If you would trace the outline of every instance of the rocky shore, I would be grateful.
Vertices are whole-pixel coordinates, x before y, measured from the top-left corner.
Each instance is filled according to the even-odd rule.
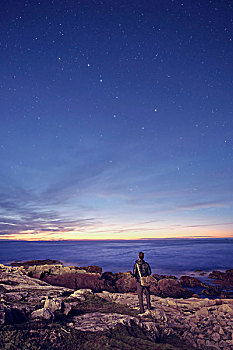
[[[35,278],[56,286],[61,286],[73,289],[82,289],[89,288],[96,292],[104,291],[124,293],[131,292],[136,292],[136,281],[131,272],[118,273],[106,272],[102,273],[102,268],[98,266],[77,267],[75,266],[65,266],[57,260],[48,260],[37,260],[24,262],[12,263],[11,266],[17,267],[27,275],[31,277]],[[208,276],[210,281],[212,280],[212,284],[207,284],[195,277],[191,276],[181,276],[179,280],[176,276],[159,275],[155,274],[153,275],[157,281],[157,285],[151,287],[151,294],[162,297],[187,298],[193,296],[198,297],[233,298],[233,269],[224,272],[216,271],[211,272]],[[204,272],[198,271],[199,275],[203,276]]]
[[[139,314],[138,301],[135,280],[130,272],[114,274],[110,272],[102,273],[102,269],[97,266],[79,267],[64,266],[58,261],[45,260],[14,264],[16,266],[8,266],[0,265],[0,349],[122,349],[172,349],[220,349],[229,350],[233,349],[233,299],[230,294],[233,286],[233,269],[225,272],[213,271],[210,277],[217,281],[214,286],[208,286],[194,277],[188,276],[182,276],[179,280],[172,276],[155,276],[159,283],[151,288],[152,309],[144,314]],[[218,293],[219,297],[214,299],[204,298],[192,291],[196,287],[211,294]],[[213,292],[210,288],[217,288]]]

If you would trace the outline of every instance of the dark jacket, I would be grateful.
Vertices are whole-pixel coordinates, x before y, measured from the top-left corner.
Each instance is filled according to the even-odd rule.
[[[136,260],[134,265],[133,272],[133,276],[136,278],[137,282],[140,282],[140,278],[138,270],[137,265],[138,264],[140,272],[141,272],[141,276],[143,276],[143,277],[151,275],[151,269],[149,264],[143,260]]]

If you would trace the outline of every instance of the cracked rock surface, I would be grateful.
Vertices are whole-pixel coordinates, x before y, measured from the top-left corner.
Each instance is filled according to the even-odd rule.
[[[173,335],[180,338],[183,342],[200,349],[214,349],[233,350],[233,299],[209,299],[191,298],[187,299],[163,298],[152,295],[151,299],[152,309],[144,314],[139,314],[138,298],[135,293],[115,293],[107,292],[95,293],[90,289],[81,289],[77,290],[51,285],[43,281],[27,276],[24,270],[19,267],[12,267],[0,265],[0,326],[32,323],[36,320],[43,320],[51,325],[60,320],[57,315],[60,315],[65,334],[75,331],[87,333],[104,332],[123,326],[130,328],[138,327],[148,339],[154,342],[159,340],[166,336]]]
[[[145,316],[143,315],[140,317],[151,317],[160,333],[177,335],[178,337],[187,341],[194,346],[200,349],[209,348],[229,350],[233,350],[233,299],[202,299],[196,298],[184,299],[162,298],[151,295],[152,310],[146,312]],[[106,300],[110,300],[120,304],[126,305],[137,308],[138,306],[138,300],[136,295],[104,292],[97,295]]]

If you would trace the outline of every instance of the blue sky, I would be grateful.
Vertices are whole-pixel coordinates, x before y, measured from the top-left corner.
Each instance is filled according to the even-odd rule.
[[[215,1],[120,1],[34,1],[10,0],[2,7],[0,43],[2,72],[1,76],[0,183],[0,239],[84,239],[165,237],[232,236],[233,183],[232,172],[233,168],[232,63],[233,58],[232,3]]]

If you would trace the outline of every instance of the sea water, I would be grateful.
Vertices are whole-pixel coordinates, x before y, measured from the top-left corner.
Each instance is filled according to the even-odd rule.
[[[139,240],[117,240],[95,241],[27,241],[0,241],[0,263],[5,264],[9,264],[15,261],[21,261],[43,259],[56,259],[62,262],[66,265],[85,266],[90,265],[97,265],[103,268],[103,271],[122,272],[131,270],[140,251],[145,252],[145,260],[150,264],[153,273],[164,274],[169,274],[178,276],[199,270],[206,272],[217,270],[224,270],[233,268],[233,238],[203,238],[201,239],[161,239]]]

